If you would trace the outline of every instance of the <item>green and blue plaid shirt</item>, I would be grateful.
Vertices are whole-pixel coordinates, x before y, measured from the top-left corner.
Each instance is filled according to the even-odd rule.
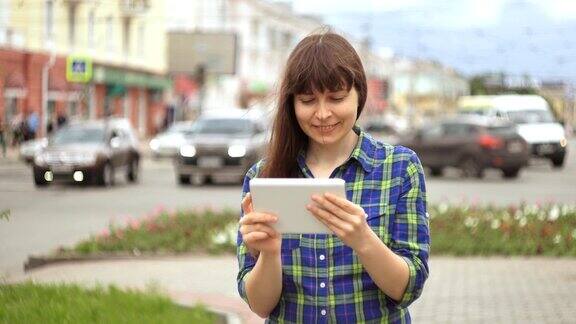
[[[377,286],[363,267],[355,252],[334,235],[318,234],[291,234],[283,235],[281,251],[283,285],[280,300],[266,322],[293,323],[410,323],[410,317],[406,307],[419,297],[428,276],[429,234],[429,222],[426,210],[426,194],[423,170],[420,161],[414,152],[402,146],[393,146],[376,141],[368,134],[355,127],[359,140],[349,159],[332,173],[331,177],[345,179],[347,199],[361,206],[368,215],[367,221],[373,230],[387,246],[406,261],[409,267],[409,281],[402,300],[398,302],[385,295]],[[255,265],[256,259],[248,251],[239,233],[238,238],[238,250],[239,272],[237,277],[239,293],[246,302],[245,277]],[[249,170],[244,180],[243,196],[250,191],[249,180],[258,176],[262,168],[262,160]],[[302,153],[297,159],[303,177],[314,177],[305,163],[305,157]]]

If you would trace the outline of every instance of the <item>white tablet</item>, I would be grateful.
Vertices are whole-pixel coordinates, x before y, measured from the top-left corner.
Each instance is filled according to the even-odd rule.
[[[250,181],[250,189],[254,211],[259,212],[269,212],[278,216],[278,220],[273,227],[282,234],[287,233],[314,233],[333,234],[328,228],[306,209],[307,204],[313,203],[311,198],[313,194],[321,195],[325,193],[331,193],[340,197],[346,198],[345,189],[345,181],[341,179],[285,178],[255,178]]]

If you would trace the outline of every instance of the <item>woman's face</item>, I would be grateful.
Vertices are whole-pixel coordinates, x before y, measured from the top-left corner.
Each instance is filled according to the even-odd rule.
[[[327,91],[323,93],[317,92],[310,94],[301,94],[295,95],[294,102],[296,117],[301,128],[311,141],[321,145],[329,145],[341,142],[352,129],[356,120],[358,105],[358,94],[353,86],[350,91],[345,90],[333,92]]]

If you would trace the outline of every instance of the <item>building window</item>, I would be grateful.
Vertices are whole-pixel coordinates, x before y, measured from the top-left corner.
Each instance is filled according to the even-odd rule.
[[[47,2],[46,0],[45,13],[45,24],[44,28],[45,32],[45,37],[46,41],[51,42],[53,41],[54,31],[54,3],[52,0],[48,0]]]
[[[89,13],[88,20],[88,35],[87,39],[89,48],[94,48],[95,43],[94,40],[95,19],[95,14],[93,10],[92,9]]]
[[[131,51],[130,52],[131,46],[131,19],[129,18],[124,18],[123,23],[123,52],[125,56],[129,56]]]
[[[144,57],[145,51],[144,53],[146,37],[145,34],[145,23],[143,22],[141,22],[138,28],[138,35],[139,33],[138,40],[139,38],[138,45],[138,56],[140,57]]]
[[[106,18],[106,33],[107,49],[110,53],[114,51],[114,44],[113,25],[113,18],[110,16]]]
[[[70,2],[68,5],[68,38],[70,46],[75,46],[76,40],[76,12],[77,7],[76,3]]]

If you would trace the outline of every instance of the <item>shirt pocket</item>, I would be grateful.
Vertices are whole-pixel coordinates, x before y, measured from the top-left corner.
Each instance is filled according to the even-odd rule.
[[[291,251],[300,247],[301,235],[299,234],[282,234],[281,252],[282,251]]]

